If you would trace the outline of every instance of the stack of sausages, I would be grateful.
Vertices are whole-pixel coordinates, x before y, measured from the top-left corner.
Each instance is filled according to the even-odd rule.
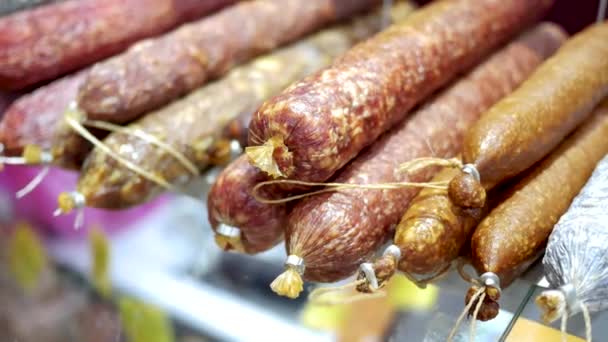
[[[8,108],[0,124],[0,142],[5,156],[23,156],[23,163],[48,163],[81,171],[78,187],[59,196],[59,208],[64,212],[83,206],[120,210],[143,203],[165,190],[177,191],[212,165],[224,165],[247,144],[245,152],[226,166],[211,188],[207,200],[209,219],[220,248],[251,254],[267,250],[284,240],[288,255],[284,272],[270,286],[277,294],[294,298],[302,291],[303,281],[334,282],[359,272],[359,292],[376,292],[399,270],[422,282],[445,272],[456,258],[466,254],[477,271],[465,300],[481,321],[497,316],[500,293],[540,255],[556,222],[588,179],[597,162],[608,152],[608,111],[600,103],[608,94],[608,23],[597,24],[570,38],[558,25],[539,22],[551,7],[553,0],[437,0],[408,16],[410,7],[393,6],[393,24],[382,31],[378,0],[257,0],[238,3],[233,0],[184,0],[126,1],[66,0],[0,18],[0,56],[0,89],[28,91]],[[379,247],[392,239],[393,245],[377,260],[370,260]],[[217,14],[199,18],[223,7]],[[173,31],[162,33],[191,20]]]
[[[251,120],[247,153],[223,170],[208,198],[210,220],[219,235],[234,239],[223,248],[256,253],[285,234],[287,252],[286,271],[270,285],[277,294],[295,298],[302,289],[302,280],[331,282],[348,277],[394,234],[397,252],[387,253],[373,264],[370,272],[361,272],[360,278],[381,286],[397,269],[412,275],[433,277],[447,268],[464,250],[470,250],[470,257],[479,274],[467,296],[467,301],[482,300],[477,319],[486,320],[497,315],[500,290],[508,285],[540,255],[553,226],[576,195],[601,157],[608,152],[604,142],[597,139],[606,133],[603,109],[593,110],[608,93],[608,24],[597,24],[571,38],[561,47],[567,36],[560,28],[548,23],[532,29],[505,46],[505,42],[543,16],[552,2],[517,1],[494,8],[494,1],[451,1],[434,2],[407,19],[348,51],[331,66],[290,86],[281,94],[264,103]],[[426,167],[399,172],[400,164],[420,158],[431,159]],[[429,95],[466,71],[470,72],[428,100]],[[424,99],[426,103],[412,114],[408,112]],[[320,194],[312,187],[327,184]],[[360,291],[370,291],[369,283],[360,287]]]

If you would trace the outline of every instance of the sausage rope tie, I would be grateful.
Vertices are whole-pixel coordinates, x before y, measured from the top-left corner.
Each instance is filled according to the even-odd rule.
[[[14,165],[47,165],[53,162],[53,156],[49,151],[44,151],[37,145],[30,144],[25,146],[21,157],[10,157],[0,156],[0,170],[3,164]],[[45,166],[31,181],[22,188],[16,192],[16,198],[21,199],[33,191],[37,186],[41,184],[50,171],[50,167]],[[0,144],[0,153],[4,152],[4,145]]]
[[[241,253],[245,253],[245,249],[242,243],[242,233],[240,229],[236,227],[222,223],[220,223],[217,228],[215,232],[215,241],[219,248],[225,251],[234,250]]]
[[[455,168],[460,168],[462,172],[470,175],[478,182],[482,181],[481,180],[480,174],[475,165],[471,164],[463,164],[459,158],[453,158],[447,159],[431,157],[425,157],[421,158],[417,158],[405,163],[401,164],[398,170],[400,172],[405,172],[410,174],[414,174],[426,168],[435,166]]]
[[[319,287],[312,291],[309,296],[309,300],[314,304],[321,305],[332,305],[347,304],[362,300],[384,297],[387,293],[384,291],[378,291],[385,286],[387,282],[379,283],[375,273],[374,268],[372,263],[367,262],[360,265],[360,271],[364,274],[364,278],[354,280],[344,285],[333,287]],[[346,296],[325,298],[328,294],[339,293],[352,288],[357,287],[363,284],[369,284],[370,293],[347,294]],[[391,257],[395,260],[395,264],[401,259],[401,251],[399,247],[395,245],[390,245],[383,253],[382,257]]]
[[[16,157],[0,156],[0,165],[4,164],[11,165],[29,165],[48,164],[52,163],[54,159],[52,154],[50,152],[42,150],[38,145],[30,144],[25,146],[22,154],[20,157]],[[3,144],[0,144],[0,153],[3,153],[5,148]]]
[[[368,262],[360,264],[360,269],[363,273],[365,275],[365,279],[369,285],[369,286],[372,291],[376,291],[379,287],[377,278],[373,268],[373,264]]]
[[[58,197],[58,208],[54,211],[53,215],[56,216],[69,213],[75,209],[77,209],[76,217],[74,223],[74,228],[78,229],[83,226],[84,218],[84,208],[86,205],[86,199],[82,193],[76,191],[71,192],[65,192],[61,193]]]
[[[578,300],[575,288],[572,284],[567,284],[556,289],[543,291],[536,300],[536,303],[542,311],[542,320],[547,324],[561,318],[561,333],[562,341],[566,341],[567,337],[567,323],[568,317],[582,311],[585,323],[586,341],[592,342],[592,330],[590,315],[588,309],[584,303]]]
[[[270,285],[272,290],[279,295],[293,299],[298,297],[303,290],[303,283],[302,276],[305,270],[305,265],[304,261],[301,257],[294,255],[289,255],[285,262],[285,271],[274,280]]]
[[[182,166],[194,176],[198,176],[200,173],[197,167],[183,154],[170,145],[164,142],[155,136],[147,133],[139,128],[122,126],[103,121],[86,119],[82,121],[83,125],[101,129],[112,132],[117,132],[136,137],[155,146],[174,157]]]
[[[379,281],[376,274],[374,264],[369,262],[361,264],[359,268],[360,271],[364,276],[363,280],[365,280],[364,284],[367,284],[372,293],[383,287],[386,283],[388,279],[382,279]],[[399,247],[393,244],[386,248],[382,255],[382,258],[391,257],[394,261],[395,266],[401,258],[401,251]],[[391,268],[391,272],[395,272],[393,268]]]
[[[167,153],[176,159],[184,168],[195,176],[198,176],[200,173],[197,167],[183,154],[170,145],[155,136],[148,133],[138,128],[132,127],[126,127],[103,121],[86,119],[84,113],[78,107],[77,101],[72,101],[69,105],[64,115],[71,127],[78,133],[86,139],[86,137],[82,134],[83,130],[86,130],[85,126],[93,127],[111,132],[116,132],[136,137],[157,147],[161,150]],[[82,129],[77,129],[69,122],[68,118],[76,119],[79,123]]]
[[[449,182],[430,182],[426,183],[410,182],[396,182],[390,183],[368,184],[334,183],[330,183],[310,182],[286,179],[282,179],[280,180],[271,180],[258,183],[252,190],[253,197],[260,203],[273,204],[280,204],[295,200],[324,193],[338,191],[344,189],[359,189],[382,190],[388,190],[401,189],[407,187],[415,187],[441,189],[446,189]],[[290,196],[279,199],[268,199],[263,197],[258,193],[260,188],[269,185],[277,185],[275,184],[295,185],[299,185],[311,187],[320,186],[326,187],[323,189],[319,190],[297,195]]]
[[[485,291],[485,287],[480,287],[474,294],[469,302],[461,313],[452,329],[449,334],[447,340],[449,342],[453,341],[456,334],[465,317],[475,303],[477,300],[477,302],[471,324],[470,339],[471,342],[474,342],[474,323],[478,314],[480,308],[486,295]]]
[[[98,139],[83,126],[79,117],[81,115],[78,110],[67,110],[64,117],[66,122],[70,127],[96,147],[118,162],[122,164],[127,168],[137,174],[171,191],[176,191],[175,187],[161,177],[141,168],[137,165],[119,155]]]
[[[487,272],[483,274],[477,279],[469,275],[464,269],[465,263],[461,258],[458,263],[457,269],[460,276],[466,281],[479,287],[471,297],[455,324],[450,333],[447,340],[448,342],[452,341],[464,319],[465,316],[470,310],[477,299],[477,304],[473,313],[470,329],[470,341],[474,342],[476,321],[486,296],[488,296],[487,290],[492,289],[494,293],[492,297],[499,297],[502,291],[500,285],[500,279],[494,272]]]
[[[492,272],[486,272],[479,277],[479,280],[474,280],[473,282],[479,285],[481,285],[471,298],[460,315],[449,335],[447,341],[450,342],[452,341],[464,319],[465,315],[469,312],[473,305],[477,302],[471,319],[469,340],[473,342],[475,341],[476,327],[476,321],[486,296],[488,295],[486,290],[491,289],[497,290],[498,296],[501,293],[499,276]]]
[[[16,199],[20,199],[24,197],[30,193],[37,187],[41,184],[48,174],[50,170],[50,166],[45,166],[31,181],[22,188],[16,192]]]

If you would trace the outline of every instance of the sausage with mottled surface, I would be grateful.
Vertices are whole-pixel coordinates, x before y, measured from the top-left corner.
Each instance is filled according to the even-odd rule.
[[[138,43],[124,53],[94,67],[79,95],[79,105],[90,118],[119,123],[130,121],[148,111],[163,105],[212,79],[220,77],[235,65],[300,37],[334,21],[345,18],[372,7],[380,0],[257,0],[239,3],[212,16],[184,26],[166,35]]]
[[[63,119],[64,112],[70,103],[75,100],[78,88],[83,82],[86,76],[87,68],[79,73],[62,78],[38,89],[31,93],[22,96],[14,102],[7,109],[0,123],[0,141],[4,146],[3,154],[11,156],[20,155],[28,145],[34,145],[45,151],[49,152],[53,157],[52,164],[69,169],[78,169],[90,149],[90,145],[84,141],[66,125]]]
[[[208,207],[209,219],[216,234],[216,240],[221,247],[226,250],[236,250],[248,253],[254,253],[263,251],[275,245],[282,237],[288,211],[285,204],[273,205],[258,202],[253,195],[253,187],[261,181],[267,180],[266,175],[246,162],[246,157],[242,156],[219,175],[208,196]],[[309,39],[325,40],[335,50],[329,55],[334,56],[347,50],[343,43],[337,44],[334,40],[339,36],[344,36],[345,32],[350,32],[355,34],[346,34],[351,37],[348,41],[352,43],[372,34],[372,31],[380,29],[381,19],[379,15],[371,15],[357,20],[347,27],[327,30]],[[400,4],[395,4],[391,9],[392,20],[399,21],[409,15],[413,7],[410,3],[404,2]],[[272,196],[277,193],[284,195],[282,189],[275,187],[267,187],[262,190],[265,197]]]
[[[0,88],[9,89],[20,89],[59,76],[120,52],[136,41],[164,32],[182,22],[196,18],[231,3],[236,0],[70,0],[41,7],[0,18]]]
[[[266,98],[279,92],[291,83],[325,66],[355,43],[381,29],[381,16],[375,13],[355,20],[351,23],[327,29],[291,45],[257,58],[249,63],[235,68],[224,77],[201,88],[163,108],[153,112],[125,127],[140,131],[157,138],[187,159],[193,165],[189,168],[178,160],[167,149],[161,148],[129,132],[116,132],[109,135],[103,142],[109,148],[145,170],[151,171],[172,185],[182,186],[211,164],[226,164],[231,156],[231,142],[225,134],[226,125],[232,120],[242,117],[249,117]],[[101,208],[120,209],[144,203],[166,189],[160,185],[134,172],[125,165],[116,161],[101,149],[96,147],[87,159],[81,172],[77,190],[84,195],[87,206]]]

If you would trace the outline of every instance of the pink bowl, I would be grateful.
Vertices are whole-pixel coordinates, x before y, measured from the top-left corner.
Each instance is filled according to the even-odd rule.
[[[71,237],[81,237],[86,235],[87,228],[92,225],[98,224],[107,232],[111,233],[123,229],[127,229],[134,223],[152,212],[166,202],[166,197],[161,197],[142,205],[128,210],[114,211],[88,208],[84,209],[84,224],[80,230],[74,229],[76,213],[55,217],[53,213],[57,207],[57,197],[61,192],[75,190],[78,173],[52,168],[42,183],[26,196],[18,200],[13,195],[27,184],[41,171],[40,167],[15,166],[5,165],[4,170],[0,171],[0,188],[10,194],[13,199],[14,213],[16,217],[23,218],[34,223],[47,234],[58,234]]]

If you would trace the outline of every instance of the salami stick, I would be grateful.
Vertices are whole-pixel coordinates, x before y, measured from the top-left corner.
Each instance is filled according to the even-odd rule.
[[[134,42],[163,32],[187,20],[196,18],[231,3],[236,0],[69,0],[64,2],[53,4],[14,14],[0,19],[0,88],[19,89],[69,72],[120,52]]]
[[[235,65],[300,37],[336,20],[343,19],[367,9],[378,3],[376,0],[257,0],[243,2],[202,20],[182,27],[161,37],[136,44],[126,52],[95,67],[80,92],[80,106],[90,118],[119,123],[129,121],[148,111],[163,105],[214,78],[221,76]]]
[[[257,253],[268,249],[281,240],[286,220],[287,211],[286,204],[274,205],[258,202],[253,196],[253,187],[261,181],[266,181],[267,177],[257,169],[249,164],[245,156],[241,156],[238,160],[229,165],[218,177],[208,196],[208,206],[209,220],[216,233],[216,240],[221,248],[225,250],[235,250],[247,253]],[[413,7],[408,1],[392,6],[391,11],[392,20],[399,21],[409,15]],[[380,16],[372,16],[368,25],[379,30]],[[271,197],[277,189],[268,187],[262,190],[262,195]],[[355,28],[353,32],[366,33],[372,34],[369,29]],[[332,44],[336,47],[341,44]],[[360,24],[365,23],[365,18]]]
[[[373,145],[337,175],[334,182],[350,184],[371,184],[401,182],[408,180],[408,175],[394,171],[400,163],[434,153],[444,156],[453,156],[460,148],[463,135],[481,113],[510,92],[565,40],[565,34],[553,24],[545,24],[516,40],[492,56],[466,76],[439,94]],[[271,286],[276,293],[294,298],[302,287],[301,276],[311,281],[332,282],[347,277],[381,245],[389,239],[397,222],[417,192],[413,187],[391,190],[350,189],[308,197],[297,203],[289,215],[286,234],[288,258],[286,264],[286,272],[275,280]],[[414,177],[418,180],[428,180],[434,171],[428,169]]]
[[[154,176],[175,187],[182,186],[211,164],[225,164],[230,158],[230,142],[223,133],[228,123],[240,117],[249,117],[267,97],[277,93],[293,82],[327,65],[356,42],[369,36],[381,29],[380,14],[371,14],[347,24],[324,30],[308,38],[236,68],[222,79],[203,87],[184,98],[154,112],[127,126],[128,131],[114,132],[104,140],[105,146],[144,170],[153,172]],[[166,189],[163,184],[134,171],[127,164],[119,162],[99,147],[90,154],[81,172],[77,191],[84,196],[86,205],[99,208],[120,209],[143,203]],[[132,132],[141,132],[158,138],[171,149],[160,148]]]
[[[480,60],[483,56],[544,14],[551,4],[550,0],[520,0],[505,2],[490,0],[448,0],[431,3],[407,20],[356,46],[330,67],[295,84],[264,104],[254,116],[250,125],[250,146],[246,151],[253,164],[275,178],[281,177],[311,182],[324,182],[378,136],[404,118],[409,110],[431,93]]]
[[[71,130],[63,121],[63,114],[69,103],[75,100],[78,88],[85,79],[86,69],[76,74],[64,77],[17,99],[7,110],[0,124],[0,142],[4,147],[3,153],[8,156],[28,155],[28,158],[15,158],[19,164],[28,164],[51,163],[57,166],[70,169],[78,169],[87,154],[90,150],[90,146]]]
[[[475,230],[471,241],[472,261],[477,271],[481,275],[479,283],[471,288],[467,295],[467,303],[475,292],[486,292],[486,298],[477,319],[484,320],[492,319],[498,312],[498,302],[500,295],[500,288],[506,287],[532,263],[542,251],[554,226],[561,215],[565,213],[572,201],[587,181],[598,162],[608,151],[608,102],[603,102],[586,123],[534,168],[511,190],[511,194],[486,217]]]
[[[485,199],[485,191],[504,180],[516,175],[528,168],[547,154],[568,134],[587,117],[593,108],[608,92],[608,23],[593,25],[575,36],[560,49],[558,53],[541,66],[517,91],[494,106],[466,135],[463,150],[463,172],[453,179],[449,186],[449,197],[458,205],[464,207],[481,207]]]

